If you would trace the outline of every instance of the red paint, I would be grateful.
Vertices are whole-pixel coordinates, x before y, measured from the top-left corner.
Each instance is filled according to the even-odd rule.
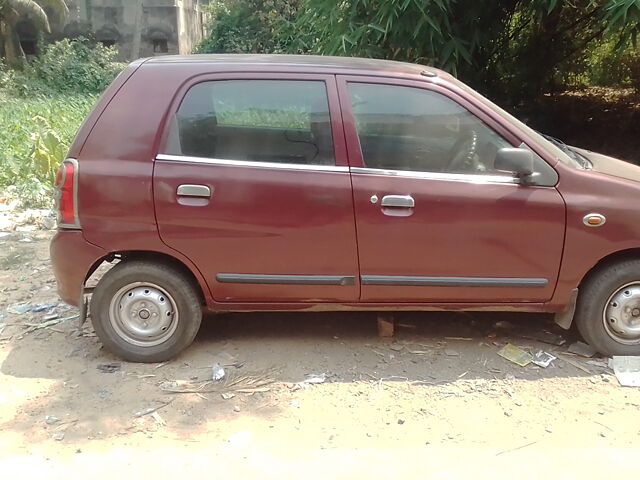
[[[79,160],[78,209],[81,231],[61,230],[52,242],[51,252],[60,294],[65,302],[76,304],[90,268],[110,254],[144,251],[173,257],[192,272],[210,309],[220,311],[242,310],[479,309],[559,311],[566,306],[572,291],[600,260],[619,251],[640,248],[640,222],[633,198],[640,197],[640,183],[594,171],[577,170],[558,162],[549,152],[533,145],[527,135],[460,87],[459,82],[443,72],[432,78],[419,75],[426,67],[392,62],[324,57],[195,56],[186,58],[168,57],[139,62],[129,67],[105,93],[80,130],[68,155]],[[337,166],[362,167],[362,160],[345,84],[353,80],[406,85],[438,91],[460,103],[516,146],[525,141],[557,171],[560,179],[556,187],[535,187],[338,172],[322,172],[159,161],[154,158],[163,151],[168,123],[189,87],[202,80],[233,79],[314,79],[326,82]],[[549,282],[545,288],[373,286],[360,284],[360,275],[546,278]],[[347,275],[355,277],[355,285],[338,286],[239,284],[216,282],[216,273]],[[412,194],[417,204],[410,216],[387,216],[369,198],[375,196]],[[201,206],[179,204],[175,189],[182,184],[207,184],[215,194]],[[593,211],[607,216],[606,224],[598,228],[584,227],[582,218]]]

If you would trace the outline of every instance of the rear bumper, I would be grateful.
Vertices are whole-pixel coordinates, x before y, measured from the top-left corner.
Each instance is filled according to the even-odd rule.
[[[90,269],[98,260],[108,253],[104,250],[86,241],[81,230],[59,230],[52,240],[50,246],[50,253],[53,269],[57,284],[59,297],[66,303],[75,306],[79,305],[85,280]]]

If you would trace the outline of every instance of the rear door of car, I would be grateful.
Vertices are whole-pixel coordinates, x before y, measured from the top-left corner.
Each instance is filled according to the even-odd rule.
[[[193,80],[180,91],[168,119],[166,131],[154,168],[154,196],[159,233],[165,243],[190,258],[205,276],[217,302],[323,302],[356,301],[359,296],[359,277],[351,184],[335,80],[333,75],[283,74],[244,74],[211,75]]]

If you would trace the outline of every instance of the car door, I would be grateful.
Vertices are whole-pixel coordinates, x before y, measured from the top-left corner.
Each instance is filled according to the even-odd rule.
[[[482,112],[444,88],[421,82],[341,76],[339,84],[353,184],[361,279],[361,300],[367,302],[454,302],[471,303],[542,302],[551,298],[556,284],[562,252],[565,226],[565,204],[554,186],[558,174],[540,158],[536,157],[536,175],[545,186],[520,186],[511,175],[492,169],[497,149],[519,145],[520,141],[509,132],[496,130]]]
[[[251,302],[299,302],[354,301],[358,299],[359,287],[352,193],[334,76],[323,75],[226,74],[198,78],[180,92],[169,121],[165,140],[155,161],[154,176],[154,195],[159,234],[165,243],[191,259],[204,275],[216,301]]]

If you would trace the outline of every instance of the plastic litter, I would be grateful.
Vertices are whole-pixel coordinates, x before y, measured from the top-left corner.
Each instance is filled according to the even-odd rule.
[[[298,383],[302,384],[320,384],[325,382],[326,380],[326,373],[322,373],[320,374],[313,374],[309,375],[306,379],[301,382]]]
[[[214,363],[212,367],[212,380],[215,382],[221,381],[225,376],[225,371],[223,367],[218,363]]]
[[[556,357],[542,350],[538,350],[533,356],[532,359],[532,363],[539,366],[543,368],[547,368],[556,358]]]
[[[40,312],[54,308],[52,307],[54,306],[45,304],[43,305],[38,305],[32,308],[31,309],[32,312]]]
[[[456,350],[450,349],[445,349],[444,352],[446,356],[459,356],[459,354]]]
[[[138,418],[146,415],[153,414],[158,410],[165,407],[173,402],[174,398],[172,400],[156,407],[151,407],[138,411],[134,413],[134,417]]]
[[[48,425],[53,425],[60,422],[60,420],[59,418],[55,416],[47,415],[45,418],[45,423]]]
[[[506,344],[502,349],[497,352],[499,356],[519,366],[524,367],[530,364],[533,358],[529,353],[511,344]]]
[[[56,441],[60,441],[64,439],[65,435],[65,433],[63,432],[57,432],[53,434],[51,438]]]
[[[16,304],[18,305],[13,305],[7,308],[7,312],[15,314],[21,315],[31,310],[31,307],[27,304]]]
[[[613,371],[621,386],[632,387],[640,387],[640,356],[614,356],[608,362],[609,366]]]

